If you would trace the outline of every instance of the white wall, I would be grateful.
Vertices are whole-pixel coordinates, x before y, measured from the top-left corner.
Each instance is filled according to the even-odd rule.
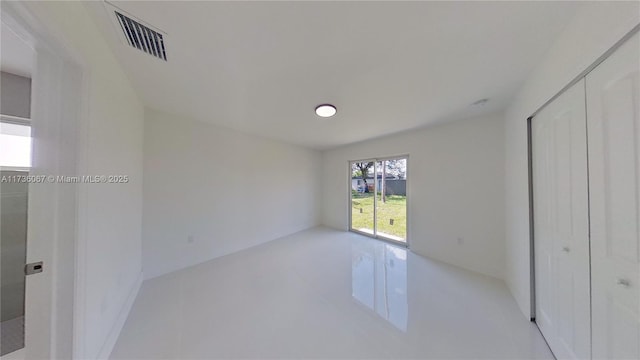
[[[506,130],[505,134],[506,150],[506,281],[512,293],[526,317],[531,315],[529,232],[529,214],[527,166],[527,140],[526,119],[538,108],[584,70],[617,41],[640,22],[640,2],[612,2],[587,3],[568,24],[545,57],[530,76],[512,104],[506,112]]]
[[[411,250],[421,255],[433,258],[499,278],[504,277],[504,121],[502,113],[489,116],[468,119],[368,141],[323,152],[323,221],[325,225],[343,230],[348,230],[348,204],[349,172],[348,161],[369,158],[409,154],[408,172],[409,240]]]
[[[78,269],[84,279],[86,295],[73,305],[83,311],[75,330],[78,334],[78,357],[90,359],[108,356],[128,312],[132,296],[137,292],[141,277],[142,163],[143,126],[144,109],[129,82],[83,4],[79,2],[33,2],[25,4],[45,31],[60,39],[85,67],[85,79],[89,81],[85,90],[88,102],[86,116],[81,119],[81,127],[86,130],[81,141],[86,146],[78,156],[84,166],[83,173],[90,175],[129,175],[130,181],[125,184],[99,184],[83,186],[80,210],[82,219],[86,219],[78,235],[86,245],[85,252],[79,255],[86,265],[86,269]],[[70,340],[57,333],[59,345],[66,348]],[[58,314],[65,317],[72,314]],[[70,355],[58,355],[66,358]]]
[[[202,262],[315,226],[319,223],[320,183],[321,157],[319,152],[250,135],[217,126],[148,109],[145,115],[144,180],[143,259],[145,278],[154,277]]]

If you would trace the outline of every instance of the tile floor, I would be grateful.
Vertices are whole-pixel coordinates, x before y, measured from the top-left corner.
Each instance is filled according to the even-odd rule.
[[[535,325],[524,318],[503,282],[498,280],[419,256],[405,249],[356,234],[321,228],[309,230],[157,278],[145,281],[112,354],[113,359],[173,358],[178,359],[231,358],[385,358],[389,359],[416,358],[553,359],[552,355]]]
[[[18,316],[20,317],[0,322],[0,357],[16,351],[24,347],[24,316]]]

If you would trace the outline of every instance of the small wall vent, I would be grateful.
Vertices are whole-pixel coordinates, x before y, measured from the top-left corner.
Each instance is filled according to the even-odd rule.
[[[150,55],[161,59],[167,61],[165,45],[165,38],[162,33],[143,24],[122,13],[119,9],[113,11],[117,22],[123,34],[127,44]]]

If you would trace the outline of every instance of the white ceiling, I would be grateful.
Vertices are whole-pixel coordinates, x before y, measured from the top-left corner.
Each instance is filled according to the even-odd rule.
[[[256,134],[319,149],[324,149],[437,123],[472,116],[503,109],[570,18],[582,4],[572,2],[265,2],[153,2],[116,1],[114,5],[167,33],[167,63],[124,45],[103,3],[90,5],[122,65],[147,106]],[[338,108],[338,114],[327,120],[314,115],[315,105],[329,102]],[[483,98],[491,99],[485,106],[473,106],[469,104]]]
[[[0,69],[3,71],[30,78],[33,71],[35,53],[32,47],[29,45],[14,32],[9,26],[2,22],[0,30]]]

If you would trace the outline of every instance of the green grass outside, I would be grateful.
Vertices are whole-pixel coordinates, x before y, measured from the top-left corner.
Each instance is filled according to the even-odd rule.
[[[378,195],[377,205],[378,207],[377,212],[378,220],[377,229],[378,233],[390,234],[406,240],[406,196],[394,195],[388,195],[384,204]],[[360,229],[368,229],[373,231],[373,206],[374,202],[373,193],[358,193],[354,192],[352,196],[352,228],[357,230]],[[390,223],[390,219],[394,220],[393,226]],[[362,209],[362,214],[359,210]]]

